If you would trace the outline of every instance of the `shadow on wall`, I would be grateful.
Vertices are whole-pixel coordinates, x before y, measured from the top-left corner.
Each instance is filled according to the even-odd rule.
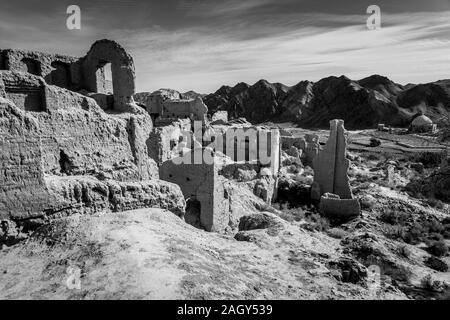
[[[64,88],[71,88],[72,85],[71,80],[71,75],[70,68],[69,64],[60,61],[56,61],[51,63],[51,65],[54,69],[45,79],[47,83]]]
[[[24,58],[21,60],[23,64],[22,69],[21,71],[26,72],[27,72],[34,75],[39,76],[41,75],[41,67],[39,62],[33,59],[28,58]]]

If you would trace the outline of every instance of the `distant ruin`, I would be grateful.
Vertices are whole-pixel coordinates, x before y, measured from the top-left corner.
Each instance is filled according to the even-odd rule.
[[[345,135],[344,120],[332,120],[330,123],[330,135],[324,148],[318,152],[317,156],[313,159],[314,177],[314,182],[311,188],[311,198],[315,200],[320,200],[320,209],[323,214],[328,215],[342,217],[351,217],[360,213],[360,209],[359,200],[353,198],[348,178],[348,171],[350,162],[346,157],[346,153],[347,143]]]
[[[182,97],[181,94],[173,90],[165,89],[160,89],[143,98],[141,102],[145,107],[148,113],[151,115],[155,125],[162,125],[169,124],[173,121],[179,119],[189,119],[193,121],[201,121],[205,123],[208,109],[200,97],[195,97],[194,99]]]
[[[276,199],[282,147],[289,149],[315,170],[311,196],[319,202],[323,213],[343,214],[359,212],[359,202],[353,198],[348,182],[347,173],[349,163],[345,156],[346,144],[342,119],[331,121],[330,139],[322,150],[317,135],[309,134],[300,138],[281,135],[278,129],[250,124],[244,119],[228,120],[227,111],[218,111],[210,118],[206,117],[208,109],[199,96],[184,96],[174,90],[162,89],[149,94],[135,94],[134,59],[118,44],[109,40],[101,40],[94,43],[86,56],[80,58],[16,50],[0,50],[0,95],[0,129],[2,150],[0,168],[0,218],[23,223],[42,221],[75,213],[92,213],[102,211],[118,211],[146,207],[161,207],[172,211],[194,226],[208,231],[227,232],[237,227],[240,217],[249,213],[243,208],[236,209],[234,203],[244,190],[234,191],[241,181],[250,191],[254,201],[269,204]],[[111,64],[112,83],[106,79],[106,65]]]
[[[207,117],[207,108],[200,97],[187,98],[175,93],[159,91],[148,96],[147,101],[135,103],[135,82],[133,58],[118,44],[109,40],[101,40],[94,43],[86,56],[79,58],[50,54],[9,49],[0,51],[0,115],[3,120],[0,124],[1,143],[0,186],[0,220],[13,221],[20,224],[39,223],[76,213],[91,213],[105,211],[119,211],[147,207],[158,207],[167,209],[182,217],[190,224],[208,231],[224,232],[237,224],[241,215],[246,214],[245,209],[234,210],[227,194],[233,187],[227,188],[226,174],[220,173],[224,166],[232,170],[248,162],[261,177],[255,190],[269,204],[275,192],[280,153],[280,133],[245,123],[230,124],[225,114],[220,115],[221,124],[211,125]],[[212,164],[175,164],[177,158],[208,149],[213,159]],[[267,133],[270,138],[252,151],[249,145],[256,143]],[[224,141],[224,150],[216,150],[218,140],[214,141],[213,136]],[[111,65],[112,81],[106,79],[106,66]],[[244,137],[233,135],[234,131],[244,132]],[[262,163],[261,154],[266,154],[266,163]],[[231,157],[227,158],[224,153],[231,149]],[[245,137],[246,132],[256,134]]]
[[[12,49],[0,50],[0,69],[15,72],[25,72],[31,75],[42,77],[46,84],[78,92],[83,92],[96,100],[100,107],[117,111],[130,111],[130,107],[134,105],[133,95],[135,91],[135,69],[132,57],[116,42],[109,40],[99,40],[92,45],[86,56],[79,58],[56,54],[50,54],[33,51],[14,50]],[[44,85],[39,83],[29,84],[20,83],[18,78],[9,77],[3,86],[9,98],[13,99],[21,109],[44,109],[51,106],[52,101],[44,95]],[[112,83],[105,78],[105,67],[109,63],[111,67]],[[112,95],[108,93],[112,90]]]
[[[1,148],[0,175],[0,221],[5,219],[27,224],[76,213],[91,213],[105,210],[116,211],[153,206],[169,209],[180,216],[184,216],[185,202],[178,186],[158,179],[158,169],[156,163],[148,156],[147,143],[152,127],[151,116],[135,104],[133,99],[134,87],[134,66],[131,56],[118,44],[109,40],[96,41],[86,56],[82,58],[14,50],[1,50],[0,91],[0,144]],[[111,62],[114,91],[112,96],[104,92],[108,86],[102,69],[107,62]]]

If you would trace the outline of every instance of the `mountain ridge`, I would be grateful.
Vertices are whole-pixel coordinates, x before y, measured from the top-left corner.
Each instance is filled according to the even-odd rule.
[[[402,85],[394,82],[388,78],[380,75],[372,75],[359,80],[352,80],[343,75],[338,77],[334,76],[327,77],[315,82],[304,80],[291,87],[280,83],[271,83],[263,79],[252,85],[240,82],[233,87],[229,86],[222,86],[215,92],[204,96],[204,102],[208,107],[210,113],[220,110],[227,110],[231,118],[240,117],[246,117],[250,122],[279,121],[292,120],[302,126],[307,127],[327,127],[330,119],[341,118],[346,122],[346,128],[361,129],[374,127],[379,123],[395,126],[408,126],[413,116],[419,112],[426,114],[434,121],[438,121],[450,111],[450,80],[440,80],[432,83]]]

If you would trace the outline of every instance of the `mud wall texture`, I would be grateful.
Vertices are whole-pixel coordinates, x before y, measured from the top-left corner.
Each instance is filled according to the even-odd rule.
[[[147,145],[148,155],[159,165],[166,161],[170,159],[174,156],[174,151],[177,150],[180,143],[180,139],[185,139],[186,133],[190,131],[191,123],[190,119],[182,119],[182,120],[171,122],[171,124],[166,126],[159,127],[155,127],[150,133],[147,141]]]
[[[26,114],[24,111],[17,108],[11,102],[0,97],[0,207],[0,219],[6,217],[9,212],[13,211],[17,214],[17,218],[24,218],[28,212],[42,211],[49,196],[45,188],[44,174],[42,164],[42,151],[40,145],[40,137],[38,131],[38,122],[31,116]]]
[[[124,210],[152,206],[157,206],[171,210],[181,216],[184,212],[185,203],[179,187],[170,183],[158,180],[158,171],[156,163],[148,155],[147,143],[152,126],[151,117],[143,110],[139,113],[122,113],[106,114],[93,99],[59,87],[47,85],[42,78],[27,73],[0,71],[0,144],[1,148],[0,177],[0,219],[11,219],[17,221],[50,217],[75,213],[90,213],[102,210]],[[10,99],[12,93],[8,91],[8,81],[13,82],[21,89],[24,84],[41,88],[44,96],[43,108],[38,110],[28,110],[21,104],[24,99]],[[20,106],[16,106],[13,101],[17,101]]]
[[[0,50],[0,56],[2,60],[0,63],[0,69],[21,72],[27,72],[34,75],[43,77],[46,83],[69,89],[80,89],[82,86],[82,78],[81,65],[78,58],[74,57],[56,54],[50,54],[39,52],[7,49],[5,50]]]
[[[193,212],[186,211],[186,221],[191,224],[199,228],[209,231],[221,232],[225,230],[228,225],[229,217],[229,207],[227,199],[225,197],[224,184],[218,174],[218,168],[215,163],[211,164],[202,163],[202,164],[181,163],[181,158],[177,158],[172,160],[167,161],[160,166],[160,178],[179,185],[187,202],[198,202],[197,206]],[[184,157],[188,156],[193,157],[195,152],[203,152],[203,149],[196,149],[190,155],[186,154]]]
[[[133,98],[135,91],[135,69],[132,57],[116,42],[107,39],[95,42],[90,49],[86,56],[79,58],[55,54],[50,54],[32,51],[15,50],[11,49],[0,50],[0,70],[6,70],[34,75],[42,78],[46,84],[56,86],[74,91],[84,91],[86,95],[96,93],[95,98],[104,109],[110,105],[106,98],[112,91],[112,109],[116,111],[130,111],[135,105]],[[111,65],[112,81],[107,80],[105,74],[106,65]],[[21,90],[27,90],[23,86]]]
[[[324,193],[329,193],[337,195],[342,199],[352,199],[352,194],[349,183],[348,176],[348,170],[350,163],[346,156],[347,141],[345,136],[344,121],[342,120],[332,120],[330,123],[330,135],[326,144],[313,160],[314,176],[314,187],[315,191],[312,195],[315,199],[319,199]]]
[[[94,43],[87,54],[83,59],[82,63],[85,86],[88,91],[102,93],[107,93],[109,89],[105,76],[103,68],[106,64],[111,63],[112,81],[114,100],[114,109],[118,111],[125,111],[129,105],[134,103],[133,96],[135,92],[135,69],[132,57],[126,52],[124,48],[114,41],[106,40],[99,40]]]
[[[160,89],[148,95],[141,94],[137,95],[140,102],[144,104],[149,114],[155,115],[161,119],[177,119],[190,118],[191,120],[204,121],[208,111],[207,107],[199,96],[194,99],[183,99],[182,95],[177,91],[166,89]]]

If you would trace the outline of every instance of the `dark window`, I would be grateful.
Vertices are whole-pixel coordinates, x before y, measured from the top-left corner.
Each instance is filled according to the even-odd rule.
[[[27,72],[34,75],[40,76],[41,74],[41,70],[40,63],[36,60],[28,58],[24,58],[22,59],[23,67],[23,71]]]
[[[51,64],[51,66],[55,69],[51,72],[50,77],[50,83],[57,86],[68,89],[69,87],[70,89],[71,82],[70,65],[66,63],[58,61],[56,61]]]

